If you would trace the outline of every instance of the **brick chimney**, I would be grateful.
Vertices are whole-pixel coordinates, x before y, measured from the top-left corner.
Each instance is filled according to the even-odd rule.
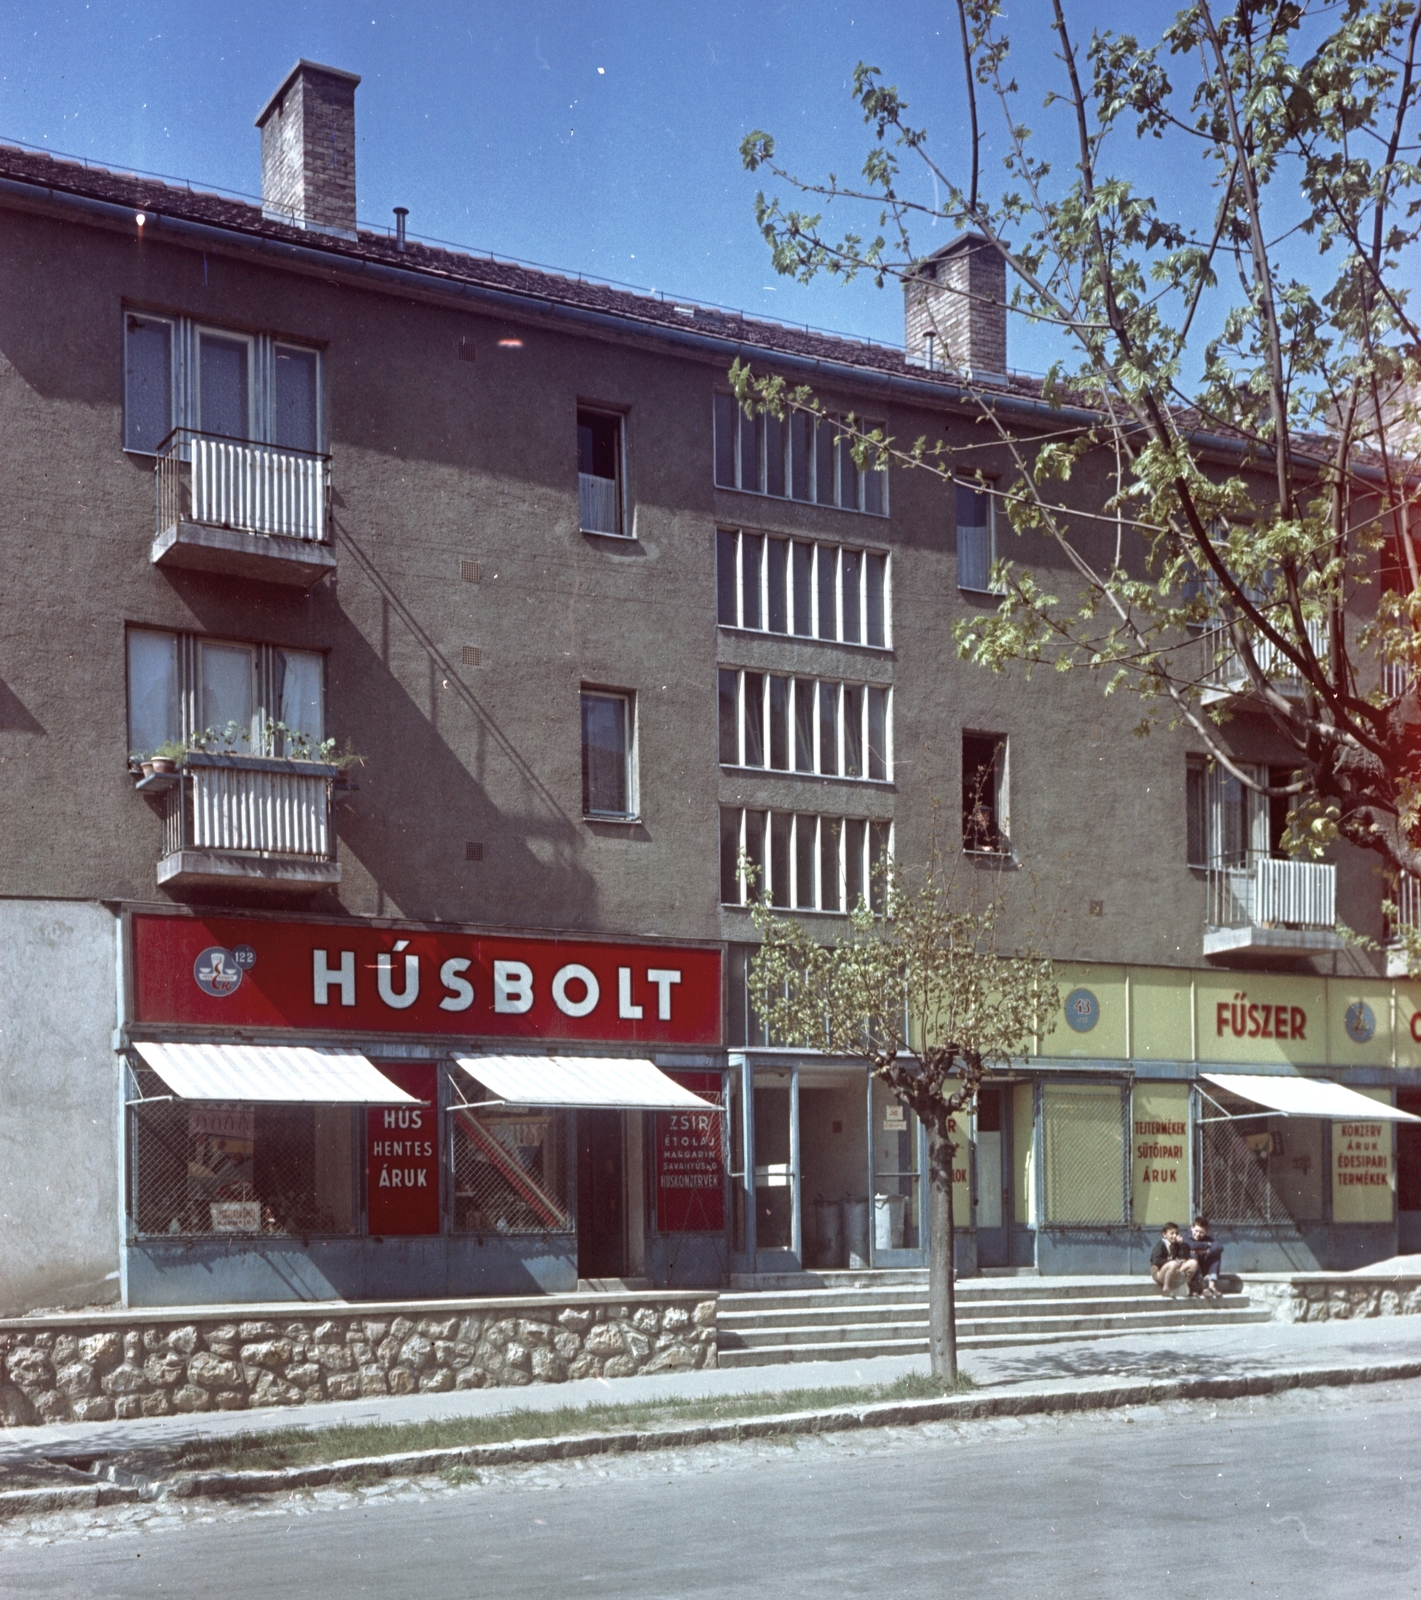
[[[915,275],[905,281],[905,357],[910,364],[991,377],[1004,377],[1007,371],[1006,286],[1005,264],[997,250],[981,235],[967,232],[930,255]]]
[[[255,121],[262,134],[262,174],[263,214],[272,219],[353,239],[356,233],[355,126],[354,97],[360,76],[304,60],[299,60]]]

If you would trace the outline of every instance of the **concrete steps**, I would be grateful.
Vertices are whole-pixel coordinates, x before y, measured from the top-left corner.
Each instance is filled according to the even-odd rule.
[[[722,1294],[718,1307],[718,1360],[723,1368],[799,1361],[864,1359],[871,1356],[921,1354],[927,1350],[927,1271],[907,1269],[881,1273],[804,1273],[754,1280],[757,1285]],[[956,1285],[958,1348],[997,1348],[1267,1321],[1269,1312],[1251,1307],[1245,1294],[1227,1292],[1221,1300],[1165,1300],[1149,1279],[1109,1278],[1057,1279],[996,1277],[961,1281]]]

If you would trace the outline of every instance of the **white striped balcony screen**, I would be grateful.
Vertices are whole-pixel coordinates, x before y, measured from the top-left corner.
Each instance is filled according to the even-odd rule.
[[[192,814],[191,848],[255,852],[321,859],[330,859],[329,812],[329,779],[320,776],[243,768],[189,767]]]
[[[1209,925],[1217,927],[1273,926],[1283,925],[1331,930],[1336,923],[1335,898],[1336,870],[1334,864],[1258,857],[1247,865],[1213,867],[1209,875]]]
[[[195,436],[191,446],[191,503],[194,522],[255,533],[318,541],[325,541],[328,464],[323,458],[282,450],[277,447]]]
[[[620,525],[617,481],[579,472],[579,523],[581,530],[615,535],[621,533]]]
[[[1335,867],[1330,863],[1264,858],[1256,862],[1258,917],[1259,922],[1288,924],[1331,929],[1335,924]]]

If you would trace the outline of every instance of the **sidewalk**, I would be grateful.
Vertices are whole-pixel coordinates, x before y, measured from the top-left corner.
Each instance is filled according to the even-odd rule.
[[[539,1385],[114,1422],[60,1424],[0,1430],[0,1488],[5,1466],[36,1456],[114,1455],[127,1450],[276,1429],[399,1423],[520,1411],[545,1412],[586,1405],[784,1391],[791,1411],[794,1391],[861,1388],[890,1382],[908,1372],[927,1370],[926,1357],[888,1357],[856,1362],[824,1362]],[[1365,1369],[1389,1363],[1421,1360],[1421,1317],[1394,1317],[1307,1324],[1263,1323],[1219,1329],[1185,1329],[1170,1333],[968,1352],[961,1364],[986,1395],[1106,1390],[1124,1380],[1245,1377],[1315,1368]]]

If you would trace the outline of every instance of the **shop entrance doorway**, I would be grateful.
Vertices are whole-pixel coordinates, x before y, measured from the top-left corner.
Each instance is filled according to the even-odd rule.
[[[1005,1267],[1012,1264],[1009,1231],[1012,1208],[1009,1188],[1010,1168],[1004,1157],[1004,1139],[1009,1111],[1009,1097],[1002,1088],[984,1087],[979,1091],[976,1112],[976,1189],[973,1203],[977,1238],[978,1267]]]
[[[582,1278],[618,1278],[626,1274],[626,1245],[623,1112],[613,1109],[596,1109],[577,1112],[578,1275]]]
[[[1396,1127],[1397,1149],[1397,1194],[1398,1252],[1404,1254],[1421,1252],[1421,1124],[1398,1123]],[[1421,1090],[1399,1090],[1397,1096],[1398,1109],[1421,1115]]]
[[[850,1239],[855,1212],[847,1208],[857,1205],[859,1217],[866,1212],[867,1175],[866,1150],[866,1101],[862,1071],[800,1071],[799,1078],[800,1147],[802,1167],[804,1265],[815,1270],[841,1270],[851,1267],[851,1247],[860,1268],[865,1264],[862,1238]]]

